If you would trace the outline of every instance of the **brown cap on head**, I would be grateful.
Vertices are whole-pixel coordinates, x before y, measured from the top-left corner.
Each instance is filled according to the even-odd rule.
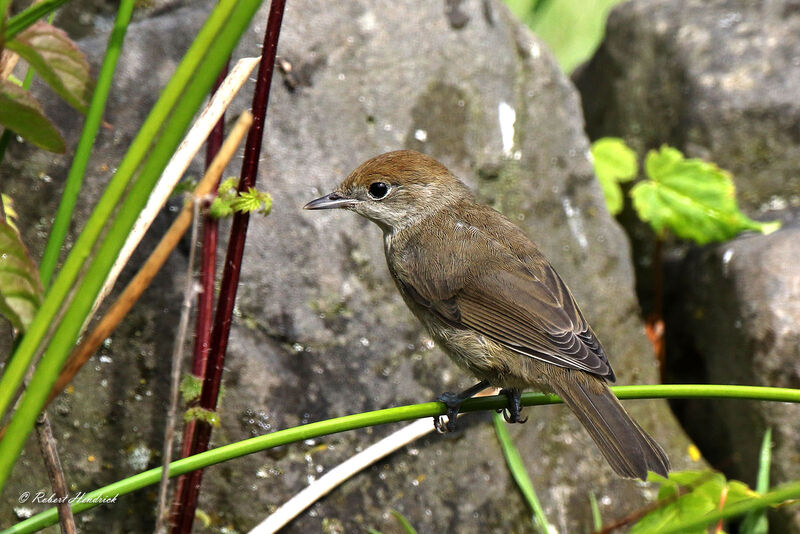
[[[331,193],[307,203],[303,208],[312,210],[342,208],[352,210],[383,226],[395,228],[452,201],[472,195],[469,189],[449,172],[447,168],[433,158],[412,150],[399,150],[378,155],[361,164]]]
[[[359,165],[342,183],[340,189],[345,190],[360,186],[367,186],[377,179],[383,179],[392,184],[399,185],[408,185],[412,184],[425,185],[433,182],[450,181],[456,180],[446,167],[430,156],[411,150],[398,150],[376,156]]]

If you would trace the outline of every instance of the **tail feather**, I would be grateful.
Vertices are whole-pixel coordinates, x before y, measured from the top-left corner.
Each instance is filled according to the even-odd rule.
[[[583,372],[570,370],[570,379],[553,381],[550,385],[572,410],[589,433],[615,472],[621,476],[646,480],[648,470],[666,477],[670,466],[669,459],[661,447],[630,417],[602,379],[593,376]]]

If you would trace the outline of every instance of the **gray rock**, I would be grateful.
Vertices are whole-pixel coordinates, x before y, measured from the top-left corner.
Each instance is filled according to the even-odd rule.
[[[271,216],[252,219],[226,370],[227,393],[222,404],[223,427],[213,435],[216,445],[309,421],[432,399],[444,390],[460,390],[472,383],[435,348],[403,304],[387,274],[378,227],[347,213],[308,213],[299,209],[306,201],[329,190],[362,160],[381,152],[407,146],[440,159],[490,203],[520,223],[551,259],[570,286],[606,347],[621,383],[654,383],[657,371],[637,313],[628,245],[622,232],[607,214],[589,162],[577,95],[548,52],[497,1],[395,3],[362,1],[334,4],[302,0],[289,2],[278,53],[299,73],[289,89],[275,74],[259,183],[275,197]],[[391,509],[399,510],[421,532],[521,532],[530,530],[530,515],[507,470],[487,414],[466,416],[458,435],[426,437],[352,479],[290,525],[288,531],[389,529]],[[61,434],[68,474],[78,489],[91,489],[158,463],[172,332],[178,309],[183,257],[176,257],[102,353],[113,362],[94,361],[77,379],[75,395],[61,397],[52,413]],[[529,409],[530,423],[509,428],[536,485],[546,513],[561,532],[583,531],[591,524],[588,491],[596,492],[605,519],[618,518],[642,506],[654,493],[645,485],[615,477],[575,418],[562,407]],[[215,527],[249,528],[319,475],[398,426],[332,436],[237,460],[206,470],[200,507],[213,518]],[[133,25],[107,118],[116,129],[102,132],[88,181],[92,200],[116,163],[203,17],[201,7],[192,6]],[[23,200],[21,210],[31,223],[27,238],[38,251],[50,217],[68,160],[14,146],[12,166],[4,166],[3,187]],[[85,531],[148,530],[151,526],[153,489],[86,515]],[[668,450],[676,467],[686,466],[686,440],[664,402],[629,403],[629,410]],[[3,497],[8,504],[34,479],[46,487],[33,447]],[[239,50],[244,56],[257,54],[265,17],[263,11]],[[82,44],[96,65],[105,41],[99,36]],[[51,109],[77,132],[77,120],[56,104]],[[84,220],[91,202],[86,201],[79,216]],[[53,181],[33,180],[40,171]]]
[[[700,249],[670,241],[664,248],[667,266],[664,278],[667,345],[666,381],[798,386],[798,310],[797,223],[792,221],[800,201],[798,130],[800,111],[797,86],[800,79],[800,46],[794,37],[800,29],[800,10],[797,1],[746,2],[733,0],[636,0],[619,5],[609,17],[606,38],[596,55],[575,78],[582,97],[590,137],[623,136],[643,156],[646,150],[668,142],[690,156],[708,159],[733,172],[740,204],[752,217],[786,220],[788,227],[771,236],[743,236],[731,242]],[[752,484],[757,470],[758,450],[766,426],[774,427],[773,483],[798,478],[797,406],[737,401],[673,402],[677,413],[712,465]],[[646,309],[652,288],[652,232],[627,211],[621,218],[632,239],[640,300]],[[800,526],[799,515],[790,508],[777,511],[770,531],[796,532]],[[790,207],[787,213],[772,210]]]
[[[623,136],[641,152],[668,142],[690,156],[706,158],[733,172],[742,205],[751,213],[773,205],[800,205],[800,179],[796,171],[800,161],[800,97],[800,44],[795,37],[800,31],[800,8],[795,0],[760,2],[736,0],[636,0],[619,5],[609,16],[605,42],[575,81],[580,88],[590,137]]]
[[[772,386],[799,388],[800,384],[800,273],[797,266],[797,245],[800,240],[800,213],[795,212],[783,229],[768,236],[753,235],[740,237],[730,242],[693,251],[684,263],[677,267],[671,291],[682,298],[668,298],[668,342],[671,360],[669,381]],[[730,475],[754,485],[757,471],[760,443],[766,428],[773,428],[771,484],[775,485],[800,478],[800,432],[797,424],[800,408],[795,404],[724,400],[710,401],[693,400],[673,403],[677,412],[711,464],[725,470]],[[800,527],[800,512],[794,507],[782,507],[772,513],[770,532],[797,532]]]

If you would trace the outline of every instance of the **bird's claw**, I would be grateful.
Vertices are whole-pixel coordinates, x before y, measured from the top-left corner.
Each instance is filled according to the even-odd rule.
[[[508,408],[504,408],[497,410],[498,413],[502,413],[504,418],[506,422],[511,423],[523,423],[527,422],[528,416],[522,417],[520,413],[512,413]]]
[[[516,389],[502,389],[501,394],[507,395],[509,407],[497,410],[498,413],[502,413],[506,422],[511,423],[527,423],[528,417],[521,417],[521,408],[520,391]]]
[[[456,420],[459,410],[460,405],[464,400],[461,395],[451,392],[443,392],[436,400],[445,404],[447,408],[447,423],[444,422],[443,416],[439,415],[434,417],[434,425],[437,432],[443,434],[450,432],[454,432],[456,429]]]

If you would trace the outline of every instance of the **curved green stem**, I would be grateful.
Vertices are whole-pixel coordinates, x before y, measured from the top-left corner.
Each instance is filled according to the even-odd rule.
[[[245,455],[296,442],[360,428],[446,414],[446,409],[441,402],[429,402],[351,415],[312,423],[279,431],[230,444],[173,462],[169,466],[170,478]],[[716,398],[739,399],[800,403],[800,389],[728,385],[649,385],[612,387],[613,392],[621,399],[692,398]],[[156,483],[160,480],[162,468],[158,467],[135,475],[86,494],[83,502],[76,502],[72,504],[74,513],[89,509],[103,503],[87,501],[118,497]],[[51,508],[11,527],[3,533],[28,533],[37,531],[58,521],[57,509]],[[504,395],[471,399],[464,402],[460,411],[465,412],[500,409],[506,407],[507,399]],[[748,502],[764,507],[789,498],[800,498],[800,481]],[[558,396],[536,393],[525,393],[521,399],[524,406],[548,405],[562,402]],[[739,509],[742,505],[729,508],[719,513],[729,514],[731,509],[741,513],[754,508]],[[708,515],[708,522],[722,517]]]

